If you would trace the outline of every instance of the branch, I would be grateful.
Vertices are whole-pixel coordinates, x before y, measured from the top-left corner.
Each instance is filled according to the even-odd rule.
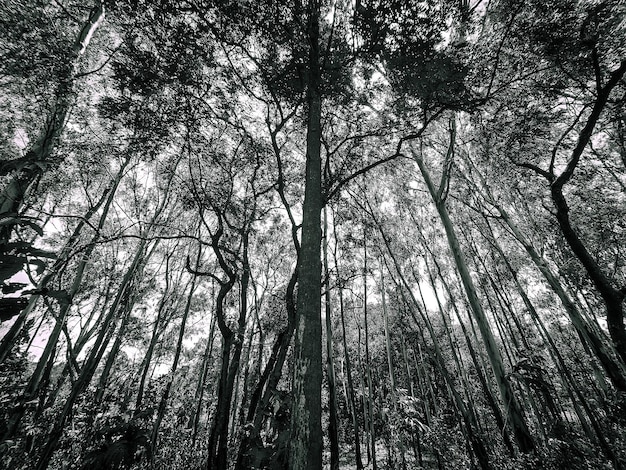
[[[554,175],[554,166],[558,149],[562,142],[578,123],[583,113],[587,109],[587,105],[585,105],[578,115],[574,121],[566,130],[561,136],[554,146],[552,152],[551,159],[549,167],[549,173]]]
[[[383,164],[391,161],[399,157],[404,157],[405,155],[401,152],[403,143],[420,138],[430,123],[438,117],[445,109],[441,108],[424,121],[423,126],[417,131],[400,138],[397,145],[396,150],[392,155],[372,163],[358,170],[354,173],[339,181],[333,190],[326,194],[324,198],[324,203],[326,203],[332,199],[339,191],[343,186],[357,177]]]
[[[404,155],[400,153],[395,153],[390,156],[372,163],[358,170],[347,177],[338,182],[334,189],[328,193],[324,199],[325,203],[331,200],[338,192],[344,185],[361,175],[367,172],[376,167],[393,160]]]
[[[604,87],[599,92],[590,115],[586,123],[579,136],[576,146],[572,152],[571,158],[563,172],[552,184],[560,189],[570,180],[586,146],[589,142],[596,124],[608,100],[611,91],[615,88],[626,72],[626,59],[624,59],[616,70],[611,73],[609,79]]]
[[[533,170],[533,171],[547,179],[551,184],[554,180],[555,176],[551,173],[545,170],[544,170],[538,166],[530,163],[520,163],[514,162],[517,166]]]
[[[114,49],[102,65],[93,70],[76,74],[75,77],[77,79],[96,73],[103,69],[111,60],[117,51],[122,47],[123,43],[123,41],[118,47]]]
[[[224,281],[223,281],[218,277],[212,273],[208,272],[203,272],[192,268],[190,264],[190,259],[188,255],[187,254],[186,261],[186,265],[185,263],[186,270],[195,276],[197,276],[210,277],[221,285],[225,285]]]

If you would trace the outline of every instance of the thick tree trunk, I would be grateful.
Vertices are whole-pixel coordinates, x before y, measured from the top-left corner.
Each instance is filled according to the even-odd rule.
[[[291,470],[320,470],[322,466],[322,450],[323,446],[321,417],[322,359],[321,288],[321,211],[323,203],[321,177],[321,111],[320,78],[319,26],[320,4],[319,0],[309,0],[307,10],[307,35],[309,50],[308,65],[306,159],[305,192],[303,207],[302,230],[300,254],[298,262],[298,280],[296,334],[294,354],[293,398],[291,422],[291,434],[289,454],[289,466]]]

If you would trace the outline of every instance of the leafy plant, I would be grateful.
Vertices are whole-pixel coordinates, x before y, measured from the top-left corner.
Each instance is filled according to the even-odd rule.
[[[129,469],[135,463],[139,462],[145,454],[149,460],[152,458],[152,449],[150,441],[150,436],[148,431],[131,422],[128,422],[101,430],[99,434],[104,437],[104,441],[86,455],[81,466],[81,470]]]

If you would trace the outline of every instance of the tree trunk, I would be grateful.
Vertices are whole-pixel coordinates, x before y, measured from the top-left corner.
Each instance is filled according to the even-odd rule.
[[[131,285],[137,269],[144,258],[147,239],[143,238],[139,244],[132,262],[121,283],[115,299],[102,323],[102,327],[79,375],[78,379],[73,383],[70,394],[54,424],[36,466],[36,470],[45,470],[62,435],[63,429],[77,399],[88,386],[104,353],[114,325],[114,319]]]
[[[444,201],[439,192],[435,189],[427,169],[419,156],[415,154],[415,160],[424,179],[436,207],[445,230],[448,242],[473,314],[476,320],[499,388],[502,401],[505,407],[510,425],[520,450],[525,453],[534,451],[535,447],[520,406],[506,375],[501,355],[485,314],[479,300],[468,268],[464,258]]]
[[[606,310],[608,330],[617,351],[624,363],[626,363],[626,328],[624,322],[624,316],[623,303],[626,296],[626,287],[618,289],[604,273],[597,262],[591,255],[571,224],[569,216],[569,208],[562,191],[562,185],[553,183],[551,187],[551,195],[557,211],[556,216],[563,235],[574,254],[584,266],[589,276],[604,302]]]
[[[182,351],[185,330],[191,307],[191,303],[196,289],[197,281],[197,275],[192,274],[192,280],[182,317],[172,365],[169,372],[167,382],[162,396],[159,405],[151,436],[151,447],[156,455],[159,428],[166,411],[171,389],[175,376]],[[201,249],[199,246],[196,261],[196,270],[201,257]]]
[[[39,394],[41,382],[47,363],[52,360],[61,333],[65,325],[74,299],[80,288],[87,265],[91,259],[92,254],[105,223],[112,203],[126,167],[131,159],[127,158],[120,168],[116,176],[102,196],[96,207],[106,200],[100,216],[96,231],[81,258],[75,270],[74,278],[71,285],[67,291],[61,291],[62,295],[58,298],[60,308],[54,325],[42,353],[22,395],[22,399],[24,403],[31,400]],[[46,287],[54,275],[62,269],[62,264],[67,261],[66,257],[69,253],[69,247],[75,244],[85,223],[81,221],[74,231],[68,242],[62,251],[65,256],[55,263],[50,273],[44,277],[39,288]],[[16,408],[16,414],[12,417],[11,422],[3,439],[11,439],[24,413],[25,407],[21,405]],[[27,308],[24,318],[20,321],[25,321],[26,315],[31,311]],[[31,299],[29,306],[34,305],[36,299]],[[10,343],[7,339],[6,348]]]
[[[238,373],[245,332],[247,308],[247,295],[250,272],[250,267],[248,261],[248,226],[242,230],[243,262],[243,267],[240,285],[240,304],[237,331],[233,332],[227,324],[224,309],[226,296],[234,286],[236,279],[235,273],[225,262],[219,251],[218,242],[221,236],[221,228],[217,235],[213,237],[213,248],[223,270],[227,275],[227,280],[221,284],[216,303],[216,316],[219,329],[223,339],[222,360],[218,385],[218,397],[214,419],[209,438],[208,450],[209,456],[207,469],[212,470],[220,470],[228,467],[228,436],[231,405],[235,380]]]
[[[367,410],[370,442],[369,443],[370,454],[368,456],[373,470],[377,470],[376,449],[376,432],[374,424],[374,391],[371,370],[369,343],[368,308],[367,283],[368,270],[367,265],[367,235],[364,224],[363,228],[364,244],[363,293],[363,316],[365,335],[365,372],[368,391],[367,398]]]
[[[460,413],[464,425],[463,430],[469,441],[472,449],[479,462],[481,469],[486,470],[490,469],[489,457],[484,443],[477,431],[479,427],[472,400],[466,403],[456,389],[455,384],[446,366],[445,361],[436,334],[430,320],[420,306],[408,285],[401,272],[397,272],[398,276],[400,276],[404,289],[400,289],[401,296],[403,297],[408,305],[409,303],[406,299],[406,294],[408,294],[412,304],[420,315],[421,323],[415,314],[414,309],[410,310],[416,326],[420,328],[420,334],[424,337],[421,325],[425,326],[431,338],[435,354],[435,361],[446,383],[448,392]],[[436,403],[436,399],[434,394],[431,389],[434,403]],[[439,462],[439,454],[435,448],[436,454]],[[429,420],[430,422],[430,413],[426,411]]]
[[[29,190],[39,178],[48,164],[61,136],[66,123],[66,119],[74,98],[74,87],[79,57],[83,54],[89,42],[95,31],[104,19],[105,13],[104,1],[97,0],[74,42],[65,76],[61,78],[55,93],[55,101],[48,115],[40,135],[26,154],[25,158],[29,163],[25,164],[9,181],[0,193],[0,219],[18,215]],[[11,235],[13,224],[0,225],[0,255],[4,252]]]
[[[131,158],[126,158],[122,164],[116,176],[110,183],[96,203],[90,207],[78,223],[60,251],[53,265],[37,284],[36,291],[40,292],[45,290],[55,277],[63,270],[85,227],[90,219],[100,208],[106,202],[98,224],[100,230],[103,226],[115,193]],[[28,316],[34,308],[40,294],[33,294],[30,299],[28,305],[18,316],[0,343],[0,365],[4,361],[13,347],[15,341],[22,329]],[[79,285],[82,280],[82,272],[95,246],[95,242],[99,234],[96,233],[76,270],[73,285]],[[69,302],[76,292],[72,286],[72,288],[68,294]],[[52,332],[48,342],[55,336]],[[62,303],[62,309],[66,306]],[[58,317],[64,317],[61,313]],[[65,323],[61,320],[61,325]]]
[[[617,390],[626,391],[626,369],[620,359],[614,359],[604,342],[589,325],[576,305],[567,293],[558,278],[552,271],[547,263],[514,223],[504,209],[495,204],[502,220],[510,230],[529,255],[531,259],[561,301],[574,327],[581,337],[591,348],[611,382]]]
[[[195,409],[193,416],[190,420],[188,428],[191,427],[192,431],[192,448],[195,449],[195,445],[198,433],[200,418],[202,411],[202,405],[205,385],[206,383],[210,361],[212,355],[215,333],[215,315],[212,315],[208,338],[201,366],[200,376],[199,376],[194,399]]]
[[[295,328],[296,308],[294,298],[294,291],[297,280],[298,272],[297,267],[293,272],[286,290],[285,301],[288,318],[288,326],[278,334],[272,348],[271,353],[251,397],[246,419],[252,426],[249,432],[244,433],[237,458],[236,470],[247,470],[250,466],[250,452],[253,446],[258,445],[261,427],[266,417],[266,411],[271,399],[276,392],[276,388],[279,382]]]
[[[360,434],[359,430],[358,415],[355,397],[355,390],[353,381],[351,361],[347,343],[343,293],[343,286],[341,285],[337,253],[337,233],[334,229],[335,240],[334,253],[335,268],[340,285],[338,290],[339,294],[340,312],[342,331],[342,343],[345,357],[346,375],[348,386],[348,397],[352,414],[352,422],[354,433],[355,457],[357,470],[363,470],[364,468],[361,455]]]
[[[326,342],[327,356],[327,372],[329,387],[329,422],[328,435],[330,443],[330,470],[339,470],[339,448],[338,427],[337,404],[335,372],[334,368],[333,335],[331,313],[330,278],[330,273],[328,265],[328,234],[327,211],[324,207],[324,234],[323,247],[324,277],[326,281],[324,295],[325,303]]]
[[[139,385],[135,402],[135,414],[141,410],[144,394],[145,387],[148,380],[148,375],[151,365],[153,355],[160,335],[160,331],[164,331],[167,326],[167,317],[169,308],[166,306],[170,293],[170,262],[173,252],[166,257],[164,277],[165,277],[165,287],[157,308],[156,316],[152,330],[150,341],[141,365],[141,376],[139,381]]]
[[[321,416],[322,358],[321,293],[321,211],[323,203],[321,179],[321,111],[320,78],[319,26],[320,4],[319,0],[309,0],[307,8],[307,36],[309,49],[308,54],[307,115],[305,194],[303,208],[301,245],[298,263],[298,282],[296,332],[294,355],[293,400],[291,420],[291,433],[289,455],[289,469],[294,470],[320,470],[322,466],[322,449],[323,445]]]

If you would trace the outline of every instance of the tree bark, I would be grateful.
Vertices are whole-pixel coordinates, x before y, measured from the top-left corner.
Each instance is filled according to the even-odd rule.
[[[296,332],[294,355],[293,400],[291,420],[291,435],[289,453],[289,467],[293,470],[320,470],[322,466],[322,442],[321,403],[322,370],[321,279],[321,211],[323,203],[321,177],[321,113],[319,27],[320,0],[309,0],[307,8],[307,36],[309,49],[308,54],[307,115],[305,193],[303,208],[301,245],[298,263],[298,282]]]
[[[457,268],[473,314],[477,322],[491,365],[510,424],[517,443],[521,451],[526,453],[534,451],[535,446],[518,401],[507,378],[501,355],[485,314],[478,298],[475,287],[465,260],[450,217],[440,191],[437,191],[421,158],[415,153],[415,159],[436,207],[445,230],[449,246]]]
[[[328,234],[327,211],[324,207],[324,236],[323,245],[324,277],[326,281],[324,294],[325,304],[326,341],[327,359],[327,374],[329,386],[329,422],[328,435],[330,443],[330,470],[339,470],[339,448],[338,425],[337,402],[336,383],[334,365],[333,338],[333,332],[331,315],[330,272],[328,265]]]

